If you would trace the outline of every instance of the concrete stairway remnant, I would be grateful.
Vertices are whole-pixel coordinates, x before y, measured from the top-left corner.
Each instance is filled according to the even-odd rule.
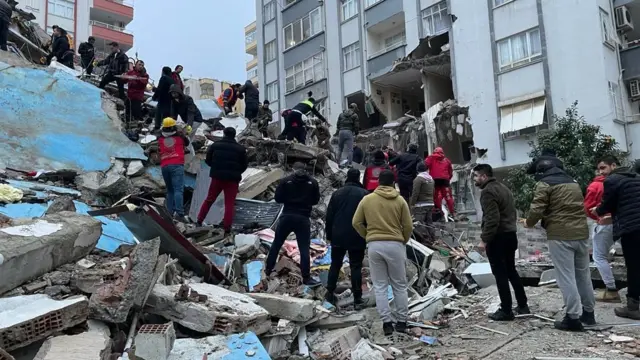
[[[47,215],[39,219],[14,219],[13,226],[0,229],[0,253],[5,261],[0,263],[0,273],[2,277],[0,284],[0,295],[63,265],[80,260],[89,254],[95,247],[102,233],[101,223],[91,217],[71,212],[61,212],[56,214]]]
[[[88,320],[88,325],[89,331],[74,335],[68,335],[58,336],[50,338],[45,341],[33,360],[56,360],[60,359],[71,360],[100,360],[109,358],[111,351],[111,343],[109,327],[105,324],[94,320]]]
[[[8,351],[20,348],[46,338],[65,329],[75,326],[86,321],[89,312],[88,307],[88,300],[85,296],[72,297],[58,301],[54,300],[43,294],[19,296],[5,298],[0,298],[0,347]]]

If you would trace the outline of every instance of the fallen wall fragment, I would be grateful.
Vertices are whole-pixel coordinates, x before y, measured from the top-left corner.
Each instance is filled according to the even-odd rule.
[[[0,294],[7,292],[62,265],[79,260],[89,254],[95,247],[102,232],[101,223],[90,217],[70,212],[62,212],[34,220],[18,219],[13,221],[13,226],[0,229],[0,253],[4,259],[0,264],[0,273],[2,277],[0,284]]]
[[[202,360],[204,354],[207,354],[207,359],[226,360],[244,359],[261,360],[271,360],[271,358],[260,342],[255,333],[249,332],[225,336],[223,335],[209,337],[198,339],[177,339],[170,356],[167,360]]]
[[[88,331],[75,335],[66,335],[54,337],[47,339],[43,344],[33,360],[56,360],[60,359],[71,360],[98,360],[109,359],[111,352],[111,343],[109,327],[105,324],[97,321],[88,320]]]
[[[271,315],[275,317],[298,322],[305,322],[311,320],[315,314],[315,302],[311,300],[275,294],[259,293],[247,294],[255,299],[258,305],[266,309]]]

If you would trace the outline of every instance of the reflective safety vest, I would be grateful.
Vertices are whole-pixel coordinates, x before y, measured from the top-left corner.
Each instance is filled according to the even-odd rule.
[[[218,98],[217,101],[219,105],[219,106],[224,107],[224,92],[226,91],[223,91]],[[231,92],[231,96],[229,97],[228,101],[232,100],[234,97],[234,91],[232,87],[228,88]]]

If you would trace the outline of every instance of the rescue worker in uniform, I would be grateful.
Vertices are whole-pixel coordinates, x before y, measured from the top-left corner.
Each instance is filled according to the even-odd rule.
[[[289,141],[296,139],[300,144],[305,144],[306,136],[306,131],[302,116],[310,112],[323,122],[328,123],[326,119],[322,116],[315,106],[316,102],[311,91],[308,94],[309,97],[292,108],[285,118],[285,128],[283,133]]]
[[[379,183],[379,175],[385,170],[391,170],[386,161],[384,153],[380,150],[376,150],[373,155],[373,159],[372,163],[368,165],[365,171],[363,178],[363,185],[367,191],[374,191],[378,187]]]
[[[170,214],[175,217],[178,221],[184,222],[188,222],[184,215],[184,169],[186,148],[189,146],[189,139],[182,134],[177,128],[177,122],[172,118],[168,117],[163,120],[162,125],[162,135],[158,140],[161,165],[161,172],[167,189],[166,206]]]
[[[228,88],[218,97],[217,101],[219,105],[224,109],[225,115],[231,113],[238,99],[243,99],[243,95],[239,91],[241,84],[237,83],[232,85]]]

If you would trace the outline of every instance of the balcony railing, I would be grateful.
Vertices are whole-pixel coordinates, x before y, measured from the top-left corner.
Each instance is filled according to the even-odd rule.
[[[105,0],[107,1],[123,5],[131,7],[134,7],[134,0]]]
[[[406,44],[406,38],[401,41],[399,41],[389,45],[382,49],[373,53],[368,56],[368,59],[371,59],[377,57],[393,50],[399,47],[407,45]]]
[[[91,20],[89,22],[90,25],[101,27],[120,32],[128,34],[133,35],[132,32],[129,31],[124,28],[109,24],[97,21]]]

